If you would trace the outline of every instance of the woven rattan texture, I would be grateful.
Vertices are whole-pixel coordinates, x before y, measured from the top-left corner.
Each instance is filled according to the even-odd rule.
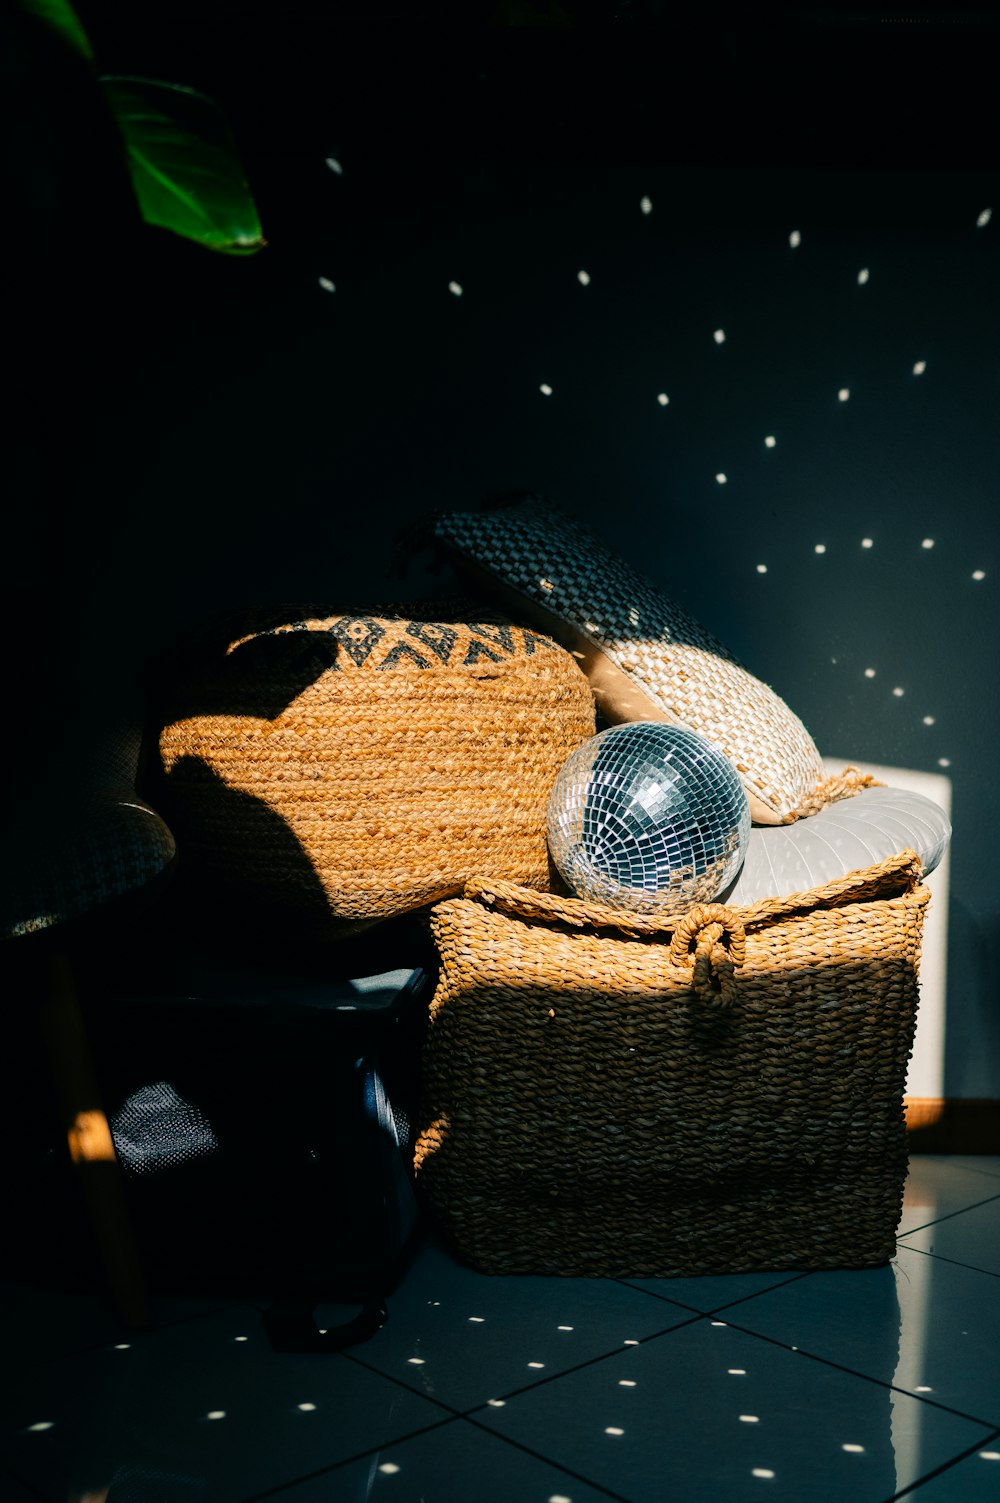
[[[448,550],[569,625],[597,646],[621,673],[637,683],[664,716],[702,734],[723,752],[738,771],[749,795],[781,819],[794,813],[814,792],[824,775],[820,756],[808,731],[782,698],[740,664],[719,641],[598,538],[542,498],[533,495],[509,505],[435,515],[427,525]]]
[[[305,614],[270,612],[258,628],[242,618],[231,635],[216,629],[185,657],[182,682],[168,697],[158,736],[165,802],[186,860],[273,901],[314,932],[334,934],[423,907],[459,890],[470,873],[483,871],[545,889],[552,882],[544,816],[551,787],[565,758],[595,731],[595,708],[587,680],[571,655],[548,637],[499,621],[464,622],[328,612]]]
[[[668,930],[577,899],[526,893],[509,884],[484,882],[433,909],[430,920],[441,963],[423,1061],[423,1099],[416,1159],[419,1182],[458,1256],[485,1272],[663,1277],[757,1270],[881,1265],[893,1254],[908,1161],[902,1097],[916,1019],[920,941],[928,890],[919,885],[920,860],[909,852],[805,894],[743,908],[696,907]]]

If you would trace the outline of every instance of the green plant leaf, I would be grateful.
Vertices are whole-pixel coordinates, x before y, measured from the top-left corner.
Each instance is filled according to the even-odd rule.
[[[27,13],[35,16],[59,34],[80,54],[89,61],[94,61],[94,54],[88,37],[80,21],[72,7],[64,0],[21,0],[22,7]]]
[[[257,212],[226,118],[214,101],[192,89],[143,78],[106,75],[101,80],[125,143],[132,180],[143,219],[216,251],[247,256],[265,245]]]

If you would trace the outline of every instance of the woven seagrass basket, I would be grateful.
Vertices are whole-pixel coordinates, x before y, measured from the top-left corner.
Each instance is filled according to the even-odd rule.
[[[550,790],[564,759],[595,731],[595,706],[587,680],[570,654],[548,637],[498,619],[457,619],[435,613],[436,602],[350,615],[323,606],[262,608],[202,628],[158,670],[153,733],[157,749],[157,793],[188,865],[263,900],[315,937],[338,937],[457,893],[470,873],[484,872],[543,889],[556,877],[547,852],[545,813]]]
[[[902,1097],[916,1019],[920,944],[928,890],[920,884],[920,859],[907,852],[808,892],[743,908],[698,905],[667,928],[572,898],[533,893],[508,882],[473,881],[462,896],[436,905],[429,920],[441,964],[423,1059],[421,1126],[415,1158],[420,1188],[451,1245],[463,1260],[488,1273],[666,1277],[760,1270],[874,1266],[893,1256],[908,1160]]]

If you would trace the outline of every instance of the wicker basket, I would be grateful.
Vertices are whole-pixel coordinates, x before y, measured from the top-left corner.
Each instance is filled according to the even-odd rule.
[[[532,893],[510,883],[479,881],[433,909],[429,920],[441,963],[424,1056],[421,1128],[416,1153],[417,1180],[458,1256],[484,1272],[643,1277],[879,1265],[893,1255],[908,1160],[902,1097],[916,1019],[920,941],[928,893],[913,851],[807,892],[741,909],[699,905],[667,928],[576,899]]]
[[[564,759],[595,731],[595,708],[587,680],[571,655],[551,639],[498,619],[455,620],[414,602],[406,613],[336,612],[323,606],[257,609],[198,631],[160,672],[156,692],[157,792],[188,866],[261,899],[313,935],[334,938],[458,893],[469,874],[484,872],[545,889],[552,880],[544,821],[549,793]]]

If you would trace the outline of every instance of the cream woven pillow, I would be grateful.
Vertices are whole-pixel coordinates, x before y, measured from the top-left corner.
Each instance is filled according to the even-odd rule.
[[[825,774],[819,753],[803,723],[773,690],[745,669],[721,643],[595,536],[539,496],[529,494],[473,512],[436,513],[417,526],[417,536],[428,533],[464,577],[485,592],[513,617],[548,633],[574,654],[589,679],[598,707],[610,724],[643,719],[679,723],[703,735],[720,749],[740,774],[755,824],[778,825],[815,809],[814,795]]]

